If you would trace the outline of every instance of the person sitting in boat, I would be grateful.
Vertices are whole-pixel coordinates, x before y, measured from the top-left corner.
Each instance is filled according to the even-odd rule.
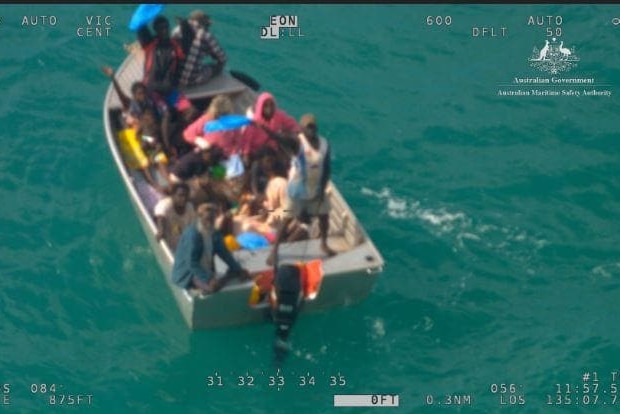
[[[176,155],[177,150],[174,146],[172,128],[173,117],[172,110],[182,113],[184,119],[192,119],[196,110],[187,98],[178,91],[178,83],[180,72],[180,68],[185,56],[181,46],[177,40],[170,38],[169,21],[163,16],[157,16],[152,24],[156,35],[152,35],[147,25],[140,27],[137,33],[138,40],[144,51],[144,77],[143,82],[150,96],[157,105],[162,114],[162,136],[165,150],[169,154]]]
[[[216,119],[223,115],[227,115],[233,113],[233,104],[230,98],[224,95],[217,95],[211,101],[206,111],[183,131],[183,137],[186,142],[194,146],[200,146],[205,144],[204,136],[205,134],[204,130],[207,123]]]
[[[275,100],[272,94],[265,92],[258,96],[254,109],[248,110],[248,117],[252,119],[253,123],[247,126],[243,132],[245,137],[244,142],[245,147],[243,153],[250,162],[259,149],[265,145],[270,146],[274,149],[279,151],[278,141],[270,139],[269,133],[279,135],[280,139],[285,138],[292,137],[299,133],[301,130],[295,119],[282,110],[277,108]],[[284,161],[288,161],[289,156],[280,153],[279,157]]]
[[[273,138],[280,141],[281,145],[288,148],[296,155],[292,160],[289,172],[287,191],[287,205],[284,210],[285,216],[280,227],[272,252],[268,259],[268,263],[272,265],[279,242],[287,239],[289,226],[293,219],[297,218],[303,221],[305,216],[318,216],[321,242],[321,250],[330,256],[336,254],[327,244],[330,204],[325,192],[331,171],[331,164],[330,149],[326,140],[318,135],[318,128],[315,116],[311,114],[304,114],[300,120],[302,131],[295,140],[283,139],[276,134],[269,134]]]
[[[238,217],[258,215],[263,206],[265,198],[265,190],[269,181],[269,177],[263,166],[263,159],[267,157],[277,157],[276,151],[271,146],[263,146],[256,153],[248,171],[247,181],[247,187],[241,196],[238,203],[239,207],[237,213]]]
[[[136,102],[140,102],[139,88],[136,88],[131,99],[126,95],[118,83],[114,75],[114,70],[108,66],[103,66],[102,70],[111,80],[121,103],[125,117],[125,128],[118,132],[119,148],[127,166],[131,169],[139,170],[142,174],[146,182],[152,186],[158,193],[164,193],[164,189],[154,177],[151,173],[150,168],[151,164],[156,164],[161,171],[167,173],[166,169],[161,169],[161,164],[167,163],[167,159],[159,157],[151,161],[145,152],[144,144],[143,125],[150,123],[148,118],[142,119],[142,113],[135,112]]]
[[[133,82],[131,89],[132,97],[130,101],[128,115],[126,118],[126,122],[130,125],[137,127],[145,111],[150,110],[156,115],[157,122],[161,124],[161,115],[154,101],[148,96],[146,86],[141,81]]]
[[[287,185],[286,172],[277,158],[276,152],[270,147],[265,147],[260,150],[258,161],[254,163],[252,172],[255,176],[264,174],[267,178],[267,182],[263,187],[262,191],[258,191],[254,197],[246,197],[246,203],[241,206],[236,219],[237,225],[240,231],[253,231],[264,234],[270,234],[275,233],[283,216],[283,210],[286,204],[287,190]],[[257,216],[253,215],[256,206],[251,205],[259,204],[260,213]],[[258,181],[257,176],[253,181]],[[254,184],[258,187],[258,182]]]
[[[265,190],[269,181],[269,177],[264,168],[264,163],[263,159],[271,157],[276,158],[278,153],[270,146],[265,145],[257,151],[251,164],[249,174],[249,189],[253,198],[256,199],[260,199],[261,203],[264,198]]]
[[[217,183],[224,180],[225,174],[225,170],[221,165],[225,157],[222,150],[217,146],[212,146],[207,144],[201,148],[196,148],[192,151],[179,158],[172,168],[169,175],[171,182],[186,182],[190,187],[190,200],[195,206],[205,202],[215,202],[218,204],[226,204],[226,199],[223,195],[219,194],[215,188]]]
[[[161,139],[161,129],[156,114],[156,109],[147,107],[143,111],[136,131],[142,140],[142,149],[149,159],[150,165],[156,165],[161,181],[165,181],[168,187],[171,183],[169,177],[168,162],[168,158],[163,150]]]
[[[179,25],[173,32],[172,38],[179,40],[187,57],[184,62],[181,73],[179,83],[182,88],[205,83],[221,72],[226,64],[227,58],[225,53],[216,39],[209,30],[212,22],[209,16],[201,11],[197,10],[192,12],[187,20],[183,19],[179,19]],[[213,63],[208,64],[204,63],[207,56],[209,56],[213,59]]]
[[[127,96],[120,86],[114,75],[114,71],[112,67],[108,66],[102,66],[102,72],[111,79],[114,88],[121,102],[124,112],[123,116],[124,118],[125,126],[130,127],[138,128],[143,114],[146,109],[153,109],[157,115],[158,122],[160,120],[160,115],[154,102],[148,97],[145,85],[140,81],[134,82],[131,87],[131,97]]]
[[[154,215],[157,226],[156,238],[158,241],[165,240],[172,252],[176,250],[180,237],[184,229],[195,221],[196,215],[193,205],[189,201],[189,186],[185,183],[176,183],[171,188],[170,196],[161,199],[154,208]]]
[[[245,146],[244,136],[239,129],[235,128],[210,132],[205,132],[205,127],[208,122],[218,120],[221,116],[232,114],[233,110],[233,104],[230,98],[224,95],[219,95],[214,97],[205,113],[185,129],[184,136],[185,141],[197,146],[215,145],[221,148],[227,158],[236,153],[240,154]]]
[[[232,277],[238,277],[244,280],[251,280],[249,272],[241,267],[227,248],[224,243],[222,235],[215,227],[215,222],[218,210],[217,206],[211,203],[203,203],[197,209],[198,220],[183,231],[175,253],[174,261],[171,278],[176,285],[184,289],[196,288],[201,290],[205,295],[216,292],[224,286]],[[218,255],[228,267],[226,274],[223,278],[218,279],[215,274],[214,255]]]
[[[186,182],[190,180],[204,175],[210,173],[212,168],[220,165],[221,161],[225,159],[223,151],[219,147],[208,144],[202,147],[197,147],[177,160],[171,169],[169,177],[172,182]]]
[[[224,202],[226,209],[238,202],[246,183],[246,167],[242,158],[242,151],[244,147],[244,137],[240,129],[236,128],[222,129],[209,132],[205,132],[205,126],[212,121],[217,121],[221,116],[233,114],[233,104],[230,98],[224,95],[218,95],[213,98],[206,112],[184,131],[185,142],[190,142],[199,147],[214,146],[221,148],[226,158],[226,180],[211,182],[213,192],[218,193]]]
[[[149,112],[155,116],[156,123],[149,122],[149,129],[157,128],[158,146],[162,147],[161,150],[162,154],[166,154],[163,150],[163,140],[162,129],[163,117],[166,113],[166,110],[160,107],[150,98],[146,87],[143,82],[137,81],[132,84],[132,96],[130,100],[128,114],[125,119],[126,123],[131,126],[138,128],[144,117]],[[174,124],[175,128],[171,128],[172,139],[171,142],[177,153],[177,155],[181,155],[188,151],[180,144],[177,136],[177,131],[180,125]],[[153,136],[154,132],[149,135]]]

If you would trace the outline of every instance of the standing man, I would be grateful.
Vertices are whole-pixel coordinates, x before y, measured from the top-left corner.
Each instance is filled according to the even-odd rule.
[[[288,229],[292,221],[296,218],[303,222],[306,217],[318,216],[321,242],[321,248],[328,256],[332,256],[336,253],[327,245],[330,206],[329,199],[325,197],[325,191],[331,175],[331,164],[330,149],[326,140],[318,135],[318,129],[315,116],[311,114],[306,114],[301,117],[300,124],[302,131],[295,139],[288,139],[264,127],[263,128],[271,138],[277,140],[285,148],[289,147],[294,155],[292,159],[289,173],[287,193],[287,204],[284,210],[284,216],[272,251],[267,261],[269,265],[273,264],[279,243],[289,237]]]
[[[239,277],[243,279],[251,279],[248,271],[242,268],[224,244],[222,234],[215,228],[215,221],[218,210],[216,204],[204,203],[199,206],[197,210],[198,221],[187,227],[183,232],[175,253],[172,275],[172,281],[178,286],[185,289],[196,288],[207,294],[216,292],[220,289],[233,277]],[[228,266],[228,270],[224,278],[218,279],[215,275],[214,255],[218,255]]]
[[[197,10],[192,12],[187,20],[180,20],[180,26],[173,33],[173,38],[180,40],[187,56],[183,66],[179,82],[179,86],[186,87],[205,83],[222,71],[226,63],[226,55],[216,39],[209,30],[212,22],[209,16],[203,12]],[[207,55],[211,57],[214,62],[207,65],[204,61]]]

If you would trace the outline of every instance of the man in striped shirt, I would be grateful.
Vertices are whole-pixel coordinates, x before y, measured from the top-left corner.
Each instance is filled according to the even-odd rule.
[[[174,38],[180,39],[186,54],[186,59],[184,63],[179,82],[179,86],[186,87],[205,83],[216,75],[221,72],[226,62],[226,55],[214,36],[210,33],[209,28],[211,24],[211,20],[208,15],[201,11],[195,11],[190,14],[189,19],[180,21],[180,25],[173,35]],[[215,63],[205,64],[204,59],[208,55],[213,59]]]

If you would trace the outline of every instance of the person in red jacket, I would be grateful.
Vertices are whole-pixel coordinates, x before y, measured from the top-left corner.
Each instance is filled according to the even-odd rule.
[[[234,106],[231,99],[225,95],[217,95],[211,101],[207,110],[198,118],[187,127],[185,129],[183,133],[184,140],[189,144],[203,148],[209,145],[219,144],[216,142],[205,140],[205,127],[208,122],[215,120],[224,115],[232,114],[234,110]],[[224,149],[227,156],[230,154],[226,150],[226,144],[221,148]]]
[[[263,92],[258,97],[255,105],[252,111],[251,116],[254,122],[246,127],[243,132],[244,136],[244,156],[248,163],[252,161],[260,148],[266,145],[271,147],[278,152],[280,149],[277,141],[271,139],[266,129],[274,133],[287,137],[296,136],[301,130],[295,119],[282,110],[276,107],[275,99],[271,93],[267,92]],[[289,156],[281,153],[279,157],[287,166]]]
[[[150,96],[158,106],[162,114],[162,136],[166,152],[175,153],[171,140],[171,107],[183,114],[184,118],[190,119],[195,110],[188,99],[178,91],[178,86],[181,67],[185,57],[180,43],[176,40],[170,38],[170,26],[167,18],[163,16],[157,16],[152,24],[156,35],[153,36],[147,25],[142,26],[137,33],[138,40],[144,51],[144,77],[143,82]]]

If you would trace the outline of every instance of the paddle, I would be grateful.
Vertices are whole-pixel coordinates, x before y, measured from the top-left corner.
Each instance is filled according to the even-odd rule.
[[[164,5],[160,4],[140,4],[135,11],[130,21],[129,25],[129,29],[134,32],[138,30],[141,27],[147,24],[160,14],[163,9]]]
[[[207,133],[222,131],[240,128],[250,124],[252,120],[243,115],[232,114],[230,115],[221,115],[218,119],[211,121],[207,122],[204,127],[204,132]]]

